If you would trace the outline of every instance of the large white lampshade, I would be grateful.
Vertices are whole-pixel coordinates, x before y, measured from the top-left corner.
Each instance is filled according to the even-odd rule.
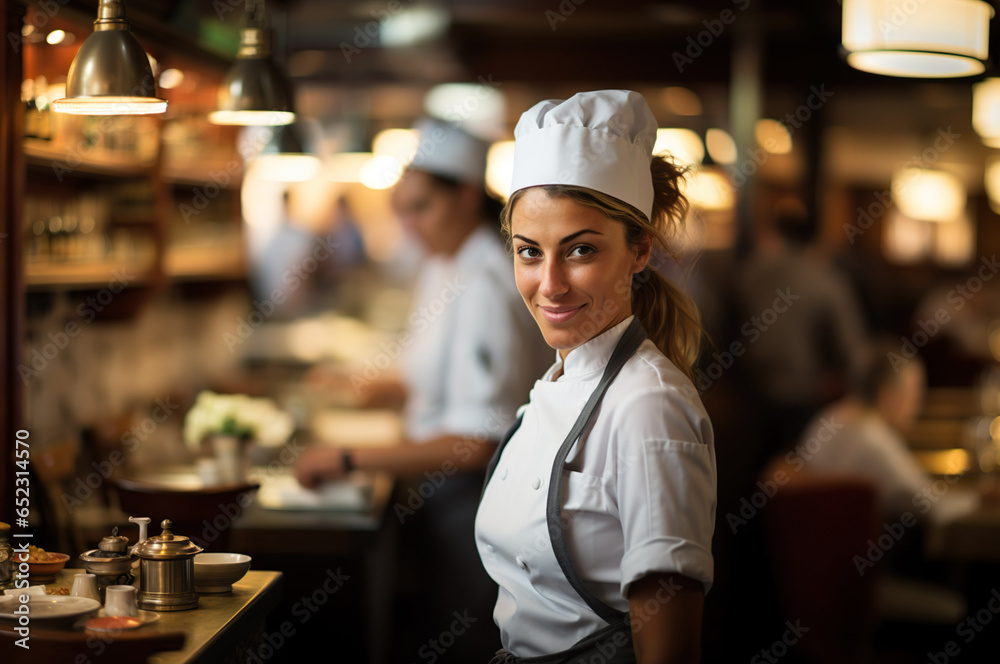
[[[989,24],[994,12],[989,3],[978,0],[912,0],[908,2],[897,0],[843,0],[842,44],[848,53],[847,61],[852,67],[872,73],[904,77],[941,78],[978,75],[984,71],[989,49]]]

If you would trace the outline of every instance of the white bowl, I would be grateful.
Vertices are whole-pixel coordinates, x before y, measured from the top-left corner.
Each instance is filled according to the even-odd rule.
[[[214,593],[231,592],[232,584],[242,579],[250,568],[252,558],[246,554],[228,553],[201,553],[194,556],[194,581],[195,591],[201,593]]]

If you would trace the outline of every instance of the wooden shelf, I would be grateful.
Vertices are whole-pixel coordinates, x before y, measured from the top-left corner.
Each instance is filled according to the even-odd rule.
[[[180,281],[215,280],[237,280],[244,279],[247,273],[242,252],[238,249],[200,246],[194,245],[176,245],[168,248],[164,262],[164,272],[169,278]]]
[[[155,269],[152,264],[123,261],[107,260],[108,261],[64,262],[25,262],[25,283],[30,290],[38,290],[54,287],[64,287],[68,290],[77,289],[99,289],[108,288],[117,289],[121,284],[127,288],[149,285],[153,280]]]
[[[116,177],[147,177],[152,173],[155,160],[143,161],[109,151],[105,151],[89,154],[74,166],[75,158],[63,150],[55,149],[45,140],[25,138],[24,143],[24,152],[27,165],[52,169],[54,176],[59,177],[74,173]]]
[[[230,168],[230,162],[218,162],[216,163],[162,164],[161,177],[164,182],[175,185],[187,185],[199,187],[215,185],[225,189],[238,189],[242,183],[242,166],[233,173]]]

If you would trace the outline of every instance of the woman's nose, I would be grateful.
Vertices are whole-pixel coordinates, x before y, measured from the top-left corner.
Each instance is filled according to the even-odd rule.
[[[541,282],[539,290],[542,295],[547,298],[553,298],[565,294],[569,289],[567,277],[565,269],[562,263],[557,260],[547,260],[543,266]]]

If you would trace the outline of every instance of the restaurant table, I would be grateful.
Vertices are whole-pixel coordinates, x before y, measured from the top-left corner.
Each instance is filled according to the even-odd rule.
[[[185,639],[182,649],[156,653],[148,659],[151,664],[215,664],[228,661],[241,662],[247,661],[247,650],[259,647],[265,619],[280,601],[282,590],[282,572],[251,570],[226,593],[199,593],[198,608],[184,611],[156,611],[160,618],[127,634],[138,636],[142,633],[148,635],[183,632]],[[73,576],[87,571],[83,569],[63,569],[46,588],[72,587]],[[101,633],[94,633],[97,640],[101,639]]]
[[[291,620],[302,633],[293,646],[308,652],[310,640],[335,638],[341,654],[374,664],[388,661],[388,648],[391,643],[392,603],[395,590],[396,546],[399,522],[390,516],[396,481],[391,475],[378,473],[368,477],[367,498],[361,506],[302,509],[272,509],[256,500],[245,508],[233,525],[230,540],[231,550],[251,555],[269,566],[285,570],[288,589],[286,600],[272,618]],[[308,620],[300,620],[308,600],[327,579],[346,576],[346,583],[327,601]]]
[[[293,660],[333,634],[342,654],[375,664],[386,662],[395,578],[395,546],[398,520],[389,516],[396,482],[391,475],[355,473],[350,482],[331,485],[327,500],[299,508],[310,492],[300,487],[293,477],[290,464],[250,467],[249,480],[261,486],[251,499],[216,505],[218,514],[183,532],[209,551],[226,551],[251,555],[254,566],[283,571],[285,594],[266,627],[273,633],[289,624],[296,629],[296,637],[282,649],[282,658]],[[195,466],[166,466],[134,474],[127,479],[171,489],[197,491],[204,486]],[[325,596],[323,588],[342,575],[348,581],[333,595]],[[309,604],[314,593],[324,602],[318,607]],[[152,517],[155,523],[167,513],[134,515]]]
[[[928,528],[925,543],[927,553],[930,558],[949,561],[989,563],[1000,563],[1000,506],[984,506],[932,525]]]

